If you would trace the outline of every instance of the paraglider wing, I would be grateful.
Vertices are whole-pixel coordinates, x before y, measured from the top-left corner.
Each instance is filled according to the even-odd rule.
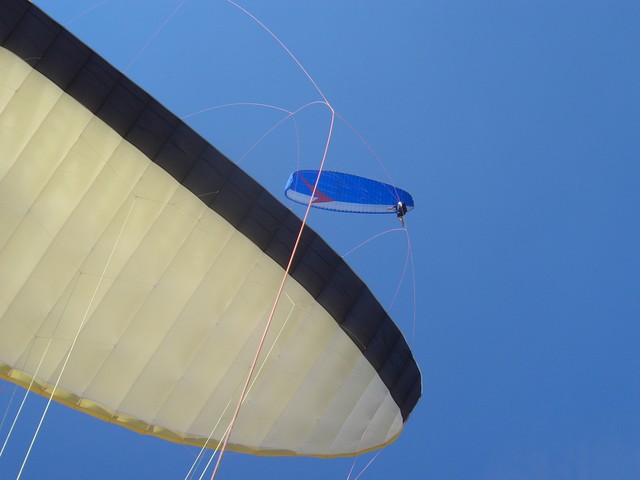
[[[81,411],[134,430],[178,442],[202,446],[213,430],[212,443],[224,433],[259,341],[301,223],[285,206],[170,112],[27,0],[2,0],[0,18],[0,376]],[[247,395],[228,447],[239,452],[278,455],[341,456],[374,449],[393,441],[421,396],[420,372],[401,333],[362,281],[316,233],[306,228],[259,364],[260,372]]]
[[[409,211],[414,208],[414,202],[412,196],[407,192],[392,185],[371,179],[345,173],[332,171],[322,171],[314,194],[313,189],[320,172],[316,170],[298,170],[291,174],[285,188],[285,196],[293,201],[306,205],[310,202],[312,206],[317,208],[336,211],[358,213],[395,213],[395,206],[401,201]]]

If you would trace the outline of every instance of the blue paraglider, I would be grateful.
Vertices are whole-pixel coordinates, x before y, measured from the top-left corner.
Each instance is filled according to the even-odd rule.
[[[322,171],[315,193],[312,198],[313,189],[319,174],[319,170],[299,170],[292,173],[285,188],[285,196],[295,202],[306,205],[310,202],[312,207],[342,212],[384,214],[395,213],[399,219],[403,220],[405,214],[414,208],[414,202],[412,196],[407,192],[392,185],[366,178],[350,174],[332,171]]]

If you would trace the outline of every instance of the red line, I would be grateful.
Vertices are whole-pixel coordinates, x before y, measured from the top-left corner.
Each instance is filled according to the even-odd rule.
[[[249,385],[254,372],[268,332],[270,327],[292,265],[295,254],[298,248],[301,237],[304,230],[311,207],[311,200],[315,194],[320,176],[328,153],[329,144],[331,140],[335,117],[335,113],[331,105],[327,104],[331,112],[331,120],[328,134],[320,166],[318,170],[319,174],[314,185],[311,198],[307,205],[305,213],[293,248],[279,288],[255,355],[233,415],[218,458],[210,480],[214,480],[218,470],[229,439],[238,416],[242,404],[246,396]]]

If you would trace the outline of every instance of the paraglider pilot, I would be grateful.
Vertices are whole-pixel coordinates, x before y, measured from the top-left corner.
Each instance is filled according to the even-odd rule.
[[[400,201],[399,200],[395,207],[395,210],[397,217],[401,222],[404,227],[404,217],[407,212],[407,207],[404,202]]]

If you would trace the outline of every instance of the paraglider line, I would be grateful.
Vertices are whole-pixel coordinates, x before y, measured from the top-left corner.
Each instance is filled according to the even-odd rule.
[[[231,404],[232,400],[230,397],[228,402],[210,433],[207,439],[201,448],[198,454],[186,476],[184,480],[189,480],[204,456],[205,452],[207,446],[211,440],[216,430],[228,408]],[[217,445],[213,451],[211,458],[207,462],[203,471],[199,478],[201,480],[204,476],[215,455],[220,447],[221,441],[218,441]]]
[[[247,395],[250,392],[263,369],[281,335],[291,316],[296,305],[285,291],[285,295],[291,303],[292,307],[288,314],[270,348],[263,360],[261,365],[253,379],[247,391]],[[205,452],[206,448],[214,434],[219,424],[231,403],[231,397],[228,402],[210,433],[206,441],[200,450],[184,480],[188,480],[197,467],[197,466]],[[222,440],[220,440],[215,448],[211,457],[207,463],[200,477],[201,480],[209,467],[215,455],[219,450]],[[228,427],[223,436],[228,433],[230,427]]]
[[[307,108],[316,105],[329,105],[324,101],[317,100],[308,103],[292,111],[274,105],[255,102],[236,102],[210,107],[182,116],[181,119],[184,120],[197,115],[223,108],[238,106],[247,106],[265,108],[277,110],[286,114],[286,115],[271,127],[240,157],[236,163],[238,165],[267,137],[275,130],[287,120],[291,118],[294,123],[294,127],[296,131],[298,165],[299,163],[299,139],[298,126],[295,118],[298,113]]]
[[[35,372],[32,377],[29,385],[26,390],[19,407],[15,415],[6,437],[0,450],[0,456],[1,458],[9,441],[12,435],[14,429],[18,421],[29,394],[30,393],[41,366],[54,337],[50,337],[46,347],[41,357]],[[4,424],[4,417],[3,422]]]
[[[327,106],[333,111],[328,100],[311,76],[297,58],[275,34],[263,23],[255,16],[232,0],[227,0],[227,2],[233,5],[244,13],[257,23],[262,28],[273,38],[298,66],[322,98]]]
[[[412,339],[415,339],[416,329],[416,312],[417,304],[416,306],[417,299],[416,286],[416,282],[415,267],[410,237],[408,229],[406,229],[407,242],[408,246],[408,254],[410,258],[411,272],[412,276],[413,294],[413,320],[412,335]]]
[[[162,23],[151,36],[142,48],[138,52],[124,69],[124,72],[128,71],[132,66],[138,59],[146,50],[155,39],[158,35],[166,26],[172,18],[176,15],[179,10],[187,0],[181,0],[179,4],[176,7],[171,13]]]
[[[412,284],[413,317],[412,322],[412,339],[415,339],[416,329],[416,285],[415,268],[409,232],[407,228],[400,229],[405,231],[407,242],[407,253],[403,270],[400,281],[390,304],[391,308],[396,300],[405,277],[408,265],[411,264]]]
[[[3,427],[5,422],[13,400],[13,398],[17,389],[17,383],[12,386],[14,387],[10,398],[7,406],[5,409],[2,420],[0,422],[0,431],[1,431]],[[4,393],[5,389],[6,390],[5,386],[1,386],[3,387],[0,387],[0,394]],[[1,452],[0,455],[1,457]]]
[[[406,229],[402,228],[393,228],[395,229],[390,229],[383,232],[377,234],[371,237],[354,247],[350,250],[344,254],[343,253],[342,258],[344,258],[360,248],[368,243],[373,240],[384,235],[397,231],[402,231]]]
[[[362,470],[353,480],[358,480],[382,452],[382,450],[379,450],[373,457],[365,466]]]
[[[283,118],[277,122],[260,137],[239,159],[236,163],[238,166],[244,159],[247,156],[267,137],[275,130],[287,120],[290,118],[292,118],[296,127],[296,133],[297,131],[297,123],[295,123],[295,117],[299,112],[308,107],[317,104],[321,104],[326,105],[326,103],[318,101],[314,101],[306,104],[296,110],[292,112],[288,112],[288,115]]]
[[[218,470],[232,430],[238,416],[240,408],[246,396],[249,385],[255,369],[270,326],[274,317],[275,311],[280,299],[296,253],[311,209],[311,201],[309,201],[290,256],[274,301],[259,344],[242,391],[229,427],[229,434],[225,435],[223,444],[211,477],[211,480],[215,479]],[[315,194],[328,153],[328,150],[332,136],[335,118],[335,113],[330,105],[328,105],[332,112],[330,125],[322,157],[319,168],[319,173],[315,182],[311,197],[312,199]]]
[[[45,418],[66,367],[88,316],[107,271],[113,258],[126,226],[136,203],[135,195],[133,201],[116,239],[112,250],[99,279],[75,335],[68,352],[65,358],[44,410],[42,414],[25,456],[18,474],[15,480],[19,480],[25,467],[30,454]]]
[[[373,423],[369,422],[361,435],[360,441],[357,447],[361,448],[362,442],[367,435],[370,427],[372,427]],[[367,464],[360,472],[357,476],[356,479],[360,477],[364,472],[373,462],[380,453],[381,451],[380,449],[376,454]],[[355,468],[356,463],[359,457],[360,456],[356,456],[353,460],[349,473],[346,480],[350,480],[352,474]]]
[[[390,307],[392,307],[396,300],[399,293],[401,287],[404,282],[404,280],[409,262],[410,258],[410,244],[407,236],[407,252],[401,277],[393,297],[390,303]],[[408,237],[408,232],[407,235]]]
[[[263,346],[265,342],[266,336],[274,317],[275,312],[281,296],[303,233],[311,207],[311,201],[309,201],[285,271],[277,293],[275,298],[253,361],[248,374],[229,426],[229,432],[224,437],[224,441],[211,477],[211,480],[215,479],[229,439],[239,413],[240,408],[245,398]],[[269,34],[285,51],[293,60],[303,72],[319,94],[331,112],[331,117],[328,135],[325,143],[325,147],[320,164],[319,173],[312,192],[312,198],[317,188],[321,173],[327,157],[329,146],[332,136],[335,119],[335,112],[325,96],[316,83],[304,67],[295,56],[273,32],[255,16],[232,0],[226,0],[231,4],[248,16]]]
[[[288,114],[292,114],[292,112],[286,109],[274,105],[255,102],[234,102],[230,103],[224,104],[210,107],[193,112],[182,116],[180,120],[185,120],[192,117],[205,113],[216,110],[230,107],[243,106],[259,107],[277,110]]]
[[[56,331],[60,323],[62,317],[62,313],[57,321],[52,334],[48,338],[48,342],[41,356],[35,371],[32,376],[29,384],[26,389],[18,410],[15,415],[11,426],[0,450],[0,457],[1,457],[9,441],[13,431],[19,419],[24,406],[29,395],[33,391],[32,389],[44,360],[51,345]],[[24,363],[26,365],[33,348],[34,343],[32,341]],[[62,312],[66,311],[70,301],[71,296],[68,297]],[[78,282],[79,276],[76,276],[72,289],[75,289]],[[39,338],[47,338],[44,335]],[[1,426],[4,422],[4,417]]]
[[[349,128],[356,136],[362,143],[370,153],[376,160],[383,171],[389,182],[394,189],[395,196],[398,201],[400,200],[395,184],[389,172],[385,167],[384,163],[378,155],[373,148],[357,130],[342,116],[338,113],[336,113],[341,122]]]
[[[67,21],[65,25],[68,26],[75,22],[77,20],[95,10],[104,4],[108,2],[108,0],[103,0],[99,2],[81,12],[74,17]]]
[[[397,231],[401,231],[405,232],[407,240],[407,253],[402,274],[389,306],[392,307],[396,300],[405,278],[407,269],[409,264],[411,265],[413,298],[413,321],[412,332],[413,338],[415,338],[416,324],[416,288],[415,269],[409,232],[406,227],[390,229],[379,233],[365,240],[342,255],[342,259],[351,254],[373,240],[390,233]]]
[[[0,421],[0,430],[2,429],[6,420],[13,401],[15,395],[17,390],[17,384],[14,384],[13,389],[6,408],[3,415],[2,421]],[[0,458],[4,450],[9,439],[13,425],[12,425],[3,444],[2,449],[0,449]],[[15,415],[17,417],[19,413]],[[14,422],[15,425],[15,419]]]

